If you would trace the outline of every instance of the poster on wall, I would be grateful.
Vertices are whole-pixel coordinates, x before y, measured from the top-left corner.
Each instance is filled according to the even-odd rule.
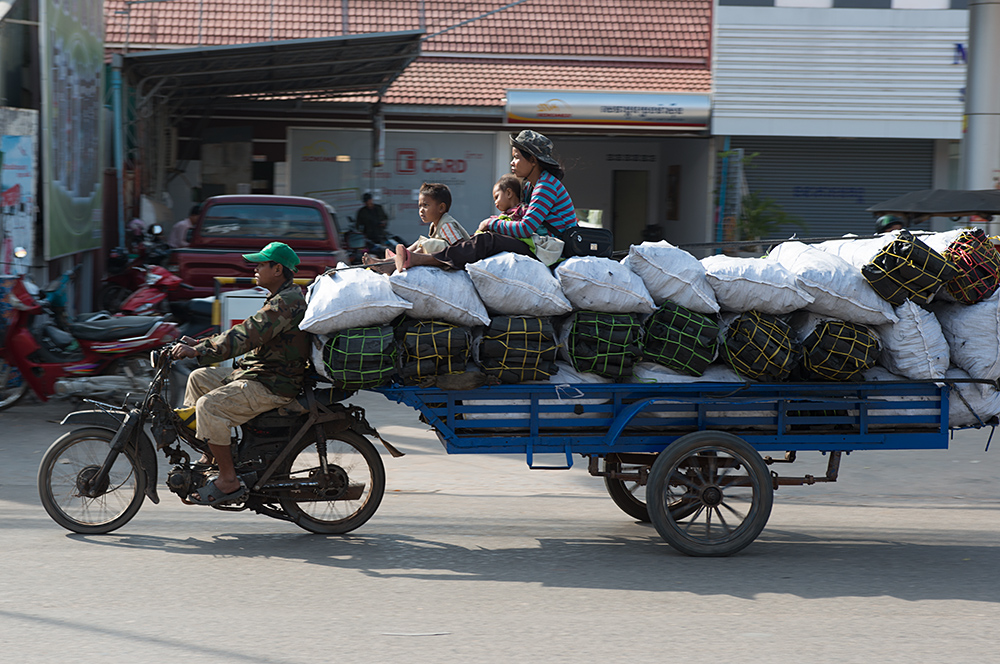
[[[423,182],[445,183],[451,191],[453,200],[450,212],[470,233],[474,232],[481,220],[495,213],[492,201],[492,186],[501,173],[495,173],[494,147],[496,138],[490,133],[453,133],[389,131],[384,133],[384,166],[372,169],[372,135],[371,131],[309,129],[291,128],[288,137],[288,190],[291,195],[307,196],[324,200],[336,208],[342,229],[347,229],[348,217],[354,218],[362,203],[363,194],[370,191],[389,216],[388,231],[409,243],[428,231],[420,224],[417,208],[418,190]]]
[[[2,135],[0,139],[0,213],[3,227],[2,243],[0,247],[0,273],[5,274],[16,274],[25,271],[34,253],[33,240],[33,223],[35,208],[35,156],[34,147],[35,139],[34,135],[20,136]],[[14,248],[24,248],[27,252],[23,267],[14,257]]]
[[[99,0],[42,0],[39,34],[42,83],[42,180],[44,244],[44,256],[46,260],[99,247],[101,243],[101,185],[103,142],[100,120],[103,107],[103,2]]]

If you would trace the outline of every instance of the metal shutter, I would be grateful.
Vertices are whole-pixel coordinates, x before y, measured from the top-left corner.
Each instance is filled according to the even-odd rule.
[[[932,187],[934,145],[932,140],[896,139],[860,139],[772,137],[731,137],[731,148],[743,148],[746,154],[759,153],[745,171],[748,187],[776,200],[788,212],[803,220],[808,228],[805,232],[790,226],[786,231],[802,237],[838,236],[845,233],[872,234],[874,217],[865,211],[867,207],[900,194]]]

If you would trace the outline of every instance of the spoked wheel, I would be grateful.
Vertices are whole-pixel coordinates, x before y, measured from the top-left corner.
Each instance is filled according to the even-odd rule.
[[[3,359],[0,359],[0,410],[6,409],[14,405],[27,393],[28,385],[18,370]]]
[[[131,293],[127,288],[114,284],[108,284],[100,289],[97,298],[99,308],[110,313],[116,313],[120,310],[121,306]]]
[[[604,479],[607,490],[614,503],[624,512],[635,519],[644,522],[649,522],[650,518],[646,503],[646,486],[636,481],[618,479],[605,475]],[[604,460],[604,469],[605,473],[621,472],[630,473],[639,471],[645,465],[621,463],[611,455]]]
[[[767,468],[757,451],[743,440],[729,433],[716,431],[700,431],[683,437],[670,445],[658,456],[651,470],[647,490],[648,512],[659,534],[674,548],[690,556],[725,556],[738,552],[753,542],[763,529],[769,517],[773,501],[773,484]]]
[[[66,529],[83,534],[104,534],[123,526],[137,513],[143,501],[146,484],[146,475],[139,471],[138,463],[129,450],[122,452],[115,461],[106,480],[95,485],[93,480],[107,457],[114,432],[99,428],[86,428],[67,433],[54,442],[43,457],[38,474],[38,486],[42,505],[51,518]]]
[[[324,443],[302,440],[292,454],[287,468],[288,480],[299,485],[293,489],[296,495],[291,498],[282,498],[279,503],[295,524],[309,531],[322,534],[343,534],[358,528],[373,516],[381,501],[385,488],[385,470],[378,452],[367,439],[351,431],[343,431],[325,437]],[[320,462],[325,458],[326,469]]]

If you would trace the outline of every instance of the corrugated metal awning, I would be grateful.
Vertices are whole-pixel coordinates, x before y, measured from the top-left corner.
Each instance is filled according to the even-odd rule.
[[[124,67],[137,89],[141,103],[154,94],[181,106],[217,106],[245,102],[250,99],[293,99],[322,97],[327,99],[362,94],[382,94],[420,53],[422,31],[406,31],[312,39],[294,40],[135,53],[124,56]]]

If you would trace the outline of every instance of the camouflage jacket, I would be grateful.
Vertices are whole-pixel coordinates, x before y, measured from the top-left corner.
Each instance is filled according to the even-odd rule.
[[[234,370],[226,380],[255,379],[276,395],[295,398],[302,389],[310,353],[309,334],[298,329],[306,310],[306,303],[300,287],[288,281],[276,293],[268,296],[263,306],[251,317],[220,334],[200,342],[194,348],[200,352],[199,364],[206,365],[241,356],[234,364]]]

